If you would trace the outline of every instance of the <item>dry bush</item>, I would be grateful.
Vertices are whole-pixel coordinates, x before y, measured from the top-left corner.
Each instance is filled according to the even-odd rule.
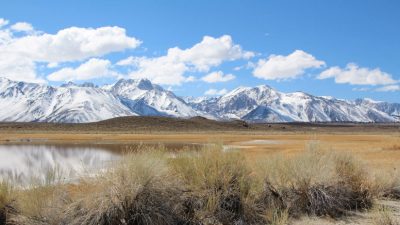
[[[268,223],[271,225],[288,225],[289,223],[289,214],[287,210],[282,210],[278,208],[275,208],[275,210],[273,210],[266,212],[265,219],[265,220],[270,222]]]
[[[349,155],[318,150],[317,146],[312,146],[307,151],[292,158],[278,156],[263,160],[258,165],[257,175],[265,181],[263,194],[259,202],[263,202],[266,212],[278,209],[287,210],[291,216],[298,216],[304,213],[311,215],[338,217],[351,210],[362,210],[372,207],[372,199],[370,179],[362,164]]]
[[[397,200],[400,200],[400,173],[396,170],[392,171],[382,170],[384,171],[379,171],[375,172],[374,177],[374,190],[376,191],[376,195],[380,198],[385,198]]]
[[[16,210],[8,224],[23,225],[89,225],[93,224],[106,225],[175,225],[219,224],[223,225],[240,224],[273,224],[280,225],[287,224],[290,216],[308,215],[338,217],[352,210],[363,210],[371,207],[373,196],[397,186],[397,181],[384,178],[371,180],[362,163],[347,154],[342,154],[319,150],[318,145],[312,144],[304,153],[291,157],[277,156],[263,159],[253,167],[239,151],[224,151],[221,145],[207,145],[202,151],[166,153],[161,145],[158,151],[150,148],[137,149],[95,175],[84,177],[76,184],[67,184],[57,181],[59,177],[55,171],[49,171],[48,178],[27,188],[13,192],[16,199],[15,204]],[[6,205],[10,202],[7,188],[0,187],[0,206]]]
[[[171,161],[171,165],[187,187],[187,209],[188,215],[192,221],[200,221],[206,224],[230,224],[243,223],[248,224],[257,223],[261,219],[256,212],[254,202],[251,196],[252,176],[247,163],[242,154],[232,151],[224,152],[220,145],[206,147],[203,151],[195,152],[188,154],[181,154]]]
[[[8,211],[12,210],[12,206],[11,206],[13,199],[12,192],[12,188],[10,184],[8,182],[4,181],[0,181],[0,224],[6,224],[7,219],[8,221],[9,214],[10,212]]]
[[[392,212],[389,208],[382,206],[375,211],[372,220],[373,220],[373,224],[378,225],[400,225],[400,221],[394,217]]]
[[[42,225],[55,225],[61,223],[62,211],[70,201],[63,178],[63,172],[56,167],[52,168],[48,168],[44,177],[31,177],[29,185],[15,191],[15,211],[10,217],[9,224]]]
[[[164,154],[153,152],[148,153],[140,152],[133,154],[128,154],[117,164],[95,178],[89,182],[90,190],[94,191],[91,193],[84,193],[71,203],[65,212],[63,224],[76,225],[89,225],[93,224],[104,225],[116,225],[120,224],[133,225],[160,225],[177,224],[181,219],[177,213],[180,193],[179,184],[171,174],[166,164]]]

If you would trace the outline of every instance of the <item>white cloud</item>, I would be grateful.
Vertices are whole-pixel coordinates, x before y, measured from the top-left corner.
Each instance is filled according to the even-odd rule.
[[[4,26],[8,25],[9,21],[4,19],[5,18],[0,18],[0,28]]]
[[[0,75],[15,80],[33,81],[39,80],[36,69],[36,63],[47,63],[48,68],[53,68],[60,63],[67,62],[75,62],[85,60],[94,57],[99,57],[113,52],[117,52],[131,48],[135,48],[141,44],[141,41],[133,37],[127,36],[125,29],[118,27],[84,28],[72,27],[61,30],[54,34],[34,32],[33,28],[29,23],[19,22],[6,29],[0,28]],[[14,36],[14,31],[24,31],[23,35]],[[6,25],[8,21],[0,19],[2,26]]]
[[[196,77],[192,76],[188,76],[187,78],[186,76],[185,82],[193,82],[197,80]]]
[[[228,92],[227,89],[223,89],[219,90],[215,89],[210,89],[208,90],[203,94],[208,95],[223,95],[227,93]]]
[[[212,67],[218,66],[225,61],[231,61],[241,59],[247,59],[255,55],[254,53],[242,50],[242,46],[234,44],[231,37],[227,35],[225,35],[218,38],[216,38],[205,36],[201,42],[188,49],[181,49],[177,47],[170,48],[165,56],[151,58],[145,57],[129,57],[118,62],[117,65],[124,66],[131,66],[135,69],[128,75],[133,78],[147,78],[158,84],[175,85],[179,85],[189,80],[185,77],[185,73],[190,71],[193,72],[206,72]]]
[[[199,43],[188,49],[183,50],[177,47],[168,50],[168,55],[169,57],[177,59],[177,61],[185,62],[189,64],[194,66],[197,70],[202,71],[208,71],[211,67],[220,65],[224,61],[231,61],[241,59],[248,59],[256,55],[252,52],[244,51],[241,46],[233,43],[231,36],[227,35],[223,35],[222,37],[216,38],[208,36],[203,37],[203,40]]]
[[[64,81],[85,80],[94,79],[96,78],[112,76],[117,76],[117,73],[113,72],[110,67],[111,67],[111,62],[108,60],[100,59],[96,58],[92,58],[79,66],[80,67],[74,68],[69,68],[71,67],[64,68],[53,73],[47,76],[47,79],[51,81]]]
[[[47,68],[55,68],[59,67],[59,63],[48,63],[47,66]]]
[[[204,81],[210,83],[222,82],[226,82],[232,80],[236,78],[233,74],[229,74],[223,75],[225,74],[221,71],[217,71],[215,72],[209,73],[209,74],[201,78]]]
[[[353,63],[350,63],[343,69],[339,67],[332,67],[322,72],[317,78],[322,79],[334,78],[336,83],[346,83],[354,85],[383,85],[394,84],[399,81],[394,80],[391,75],[382,71],[378,68],[374,69],[365,68],[361,68],[357,65]]]
[[[11,28],[13,31],[22,32],[30,32],[34,30],[33,26],[31,24],[24,22],[19,22],[11,26]]]
[[[155,58],[140,57],[133,58],[133,65],[136,70],[132,71],[129,75],[130,77],[135,79],[142,78],[146,78],[157,84],[175,85],[179,85],[187,80],[184,74],[188,69],[185,63],[172,60],[166,56]]]
[[[382,92],[391,92],[400,91],[400,85],[386,85],[388,86],[379,87],[381,88],[376,88],[375,91]]]
[[[130,57],[124,59],[117,62],[116,65],[121,66],[127,66],[136,64],[137,59],[135,57],[131,56],[128,56]]]
[[[16,54],[6,54],[0,51],[0,77],[4,77],[8,78],[12,80],[20,81],[33,82],[40,82],[40,83],[44,82],[43,79],[38,78],[36,74],[36,67],[34,62],[28,58],[20,56]]]
[[[370,89],[372,88],[364,87],[358,88],[356,87],[351,89],[354,91],[358,91],[363,92],[372,90]]]
[[[35,61],[44,62],[64,62],[82,60],[92,57],[98,57],[109,53],[122,51],[129,48],[135,48],[141,44],[140,41],[132,37],[127,37],[125,29],[118,27],[101,27],[96,29],[90,28],[84,28],[72,27],[61,30],[55,34],[28,35],[21,38],[18,38],[8,45],[0,47],[2,50],[18,52],[20,54],[28,57]]]
[[[253,70],[253,74],[255,77],[267,80],[282,80],[293,79],[298,77],[304,74],[306,69],[315,68],[320,68],[325,66],[325,62],[318,60],[313,56],[301,50],[297,50],[287,56],[277,55],[272,55],[267,58],[269,59],[260,59]]]

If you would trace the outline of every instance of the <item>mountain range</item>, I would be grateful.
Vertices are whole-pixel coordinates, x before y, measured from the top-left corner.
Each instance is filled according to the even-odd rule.
[[[358,99],[353,101],[337,99],[332,97],[320,97],[301,92],[286,93],[280,92],[266,85],[254,87],[240,87],[220,97],[209,97],[194,98],[190,97],[180,98],[173,93],[145,79],[134,80],[130,79],[121,79],[114,84],[100,87],[90,83],[78,84],[70,82],[58,87],[42,84],[13,81],[5,78],[0,78],[0,121],[33,122],[50,122],[73,123],[93,122],[116,117],[129,116],[161,116],[186,118],[200,116],[218,120],[225,120],[240,119],[250,122],[392,122],[399,121],[400,111],[400,103],[392,103],[376,101],[369,99]]]

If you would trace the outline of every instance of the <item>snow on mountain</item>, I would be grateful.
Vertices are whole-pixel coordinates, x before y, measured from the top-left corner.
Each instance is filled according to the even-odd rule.
[[[180,98],[173,93],[145,79],[135,80],[119,80],[116,84],[99,87],[91,83],[75,84],[70,82],[59,87],[53,87],[49,85],[12,81],[5,78],[0,78],[0,106],[4,109],[0,111],[0,121],[35,121],[58,122],[92,122],[117,117],[134,115],[184,117],[202,116],[212,119],[226,120],[233,119],[241,119],[251,122],[289,122],[293,121],[312,122],[325,122],[332,121],[343,122],[347,121],[364,122],[391,122],[400,120],[400,104],[374,101],[369,99],[359,99],[352,101],[338,99],[328,96],[318,97],[301,92],[283,93],[265,85],[254,87],[240,87],[220,97]]]
[[[110,90],[112,93],[122,99],[122,102],[133,111],[140,115],[156,115],[163,116],[186,117],[191,117],[200,115],[182,99],[176,96],[173,92],[163,89],[161,86],[153,84],[148,79],[130,80],[120,79]]]
[[[372,108],[381,112],[383,112],[391,116],[397,118],[395,119],[400,120],[400,103],[391,103],[379,101],[371,100],[373,99],[369,99],[365,98],[367,99],[356,99],[354,104],[369,108]]]
[[[394,121],[393,117],[378,109],[355,104],[349,101],[341,100],[329,97],[317,97],[301,92],[283,93],[265,85],[254,87],[240,87],[216,99],[207,100],[197,103],[192,103],[192,107],[202,112],[211,114],[218,118],[225,119],[243,119],[248,121],[265,122],[284,122],[299,121],[306,122],[329,121],[343,121],[370,122],[389,122]]]
[[[71,83],[62,87],[53,87],[43,84],[37,84],[12,81],[4,78],[0,78],[0,106],[5,110],[0,110],[0,121],[19,121],[23,122],[34,121],[59,122],[92,122],[122,116],[137,115],[128,109],[119,99],[109,92],[92,86],[76,86]]]

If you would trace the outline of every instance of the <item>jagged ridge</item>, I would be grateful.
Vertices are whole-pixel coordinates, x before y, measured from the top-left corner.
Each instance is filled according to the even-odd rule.
[[[266,85],[254,87],[240,87],[220,97],[208,98],[187,98],[183,100],[172,92],[152,83],[148,79],[130,80],[122,79],[112,85],[98,87],[90,83],[86,83],[79,85],[70,82],[59,87],[54,87],[50,85],[11,81],[5,78],[0,78],[0,105],[3,109],[0,113],[0,121],[13,121],[26,122],[31,121],[76,123],[97,121],[124,116],[159,116],[188,118],[198,116],[221,120],[242,119],[251,122],[290,122],[294,121],[309,122],[341,122],[345,121],[364,122],[392,122],[399,119],[400,111],[400,103],[377,102],[369,99],[358,99],[354,101],[341,100],[330,97],[318,97],[301,92],[287,93],[280,92]]]

